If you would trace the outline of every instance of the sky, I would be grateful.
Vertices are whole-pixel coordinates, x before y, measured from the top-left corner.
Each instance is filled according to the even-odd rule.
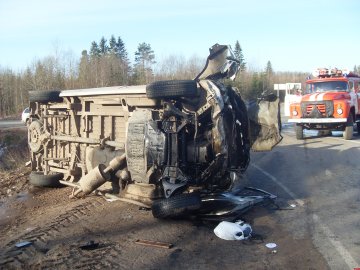
[[[360,35],[358,28],[360,24],[360,0],[354,0],[297,0],[222,0],[92,0],[0,0],[0,67],[20,71],[35,61],[60,51],[76,59],[80,58],[82,49],[89,50],[92,41],[98,42],[103,36],[108,40],[113,35],[122,39],[125,44],[130,61],[134,61],[134,54],[139,44],[145,42],[150,44],[158,61],[169,55],[177,55],[189,58],[193,56],[207,57],[209,48],[216,43],[233,45],[239,41],[249,69],[262,70],[270,60],[274,71],[294,71],[309,72],[318,67],[333,67],[353,69],[354,65],[360,65]]]

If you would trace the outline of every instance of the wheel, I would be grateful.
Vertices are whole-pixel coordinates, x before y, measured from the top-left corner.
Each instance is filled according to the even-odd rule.
[[[347,121],[344,132],[343,133],[343,138],[346,140],[351,140],[353,136],[353,126],[354,128],[353,118],[351,114],[350,114],[347,120]]]
[[[165,98],[188,97],[193,97],[198,96],[197,83],[193,80],[169,80],[167,81],[157,81],[150,84],[146,86],[146,93],[148,98],[154,98],[152,99],[161,98]]]
[[[186,214],[190,214],[193,211],[199,209],[201,205],[201,201],[199,193],[184,193],[179,195],[175,195],[171,197],[166,199],[162,199],[154,201],[152,207],[152,213],[155,218],[170,218],[182,216]]]
[[[33,120],[29,126],[28,127],[28,144],[30,148],[31,152],[36,153],[40,152],[43,148],[43,143],[42,139],[41,139],[44,132],[43,129],[43,123],[37,120]]]
[[[357,127],[357,134],[360,135],[360,122],[358,122],[356,123]]]
[[[59,95],[61,91],[59,90],[51,90],[47,91],[30,91],[29,94],[29,101],[32,102],[39,102],[43,103],[52,102],[61,102],[62,100],[62,99]]]
[[[295,127],[296,139],[300,140],[304,139],[303,131],[303,127],[300,125],[295,125]]]
[[[44,176],[44,172],[40,171],[32,171],[29,176],[29,183],[33,185],[33,186],[42,187],[59,187],[64,186],[58,181],[64,178],[62,173],[56,173],[45,175]]]

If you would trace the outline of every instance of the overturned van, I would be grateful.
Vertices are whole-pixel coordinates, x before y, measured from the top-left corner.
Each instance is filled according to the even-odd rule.
[[[222,81],[226,78],[234,79],[239,69],[239,64],[234,57],[230,47],[217,44],[210,48],[210,54],[204,68],[194,80],[182,80],[156,81],[146,86],[126,86],[58,91],[30,91],[30,118],[28,122],[28,139],[31,156],[31,167],[30,182],[37,186],[51,186],[66,185],[74,187],[74,197],[84,196],[96,190],[132,202],[151,207],[155,217],[168,217],[199,209],[203,195],[229,190],[247,168],[250,160],[250,150],[261,151],[271,150],[281,139],[279,128],[278,98],[274,97],[265,97],[247,106],[234,88],[226,87]]]

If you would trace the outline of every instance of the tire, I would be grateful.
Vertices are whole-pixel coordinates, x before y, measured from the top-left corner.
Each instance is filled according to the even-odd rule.
[[[357,127],[357,134],[360,135],[360,122],[358,122],[356,123]]]
[[[354,125],[353,118],[352,114],[350,114],[347,120],[347,121],[344,132],[343,133],[343,138],[346,140],[351,140],[353,137],[353,133]]]
[[[59,90],[52,90],[48,91],[30,91],[29,94],[29,101],[32,102],[38,102],[42,103],[53,102],[61,102],[62,100],[62,99],[59,95],[61,91]]]
[[[32,171],[29,176],[29,183],[33,185],[33,186],[42,187],[60,187],[64,186],[58,181],[64,178],[62,173],[56,173],[52,174],[44,175],[44,172],[40,171]]]
[[[296,137],[297,140],[301,140],[304,139],[303,131],[303,127],[300,125],[295,125],[295,129]]]
[[[198,210],[201,205],[201,199],[199,193],[182,193],[184,194],[176,195],[166,199],[162,199],[154,201],[152,207],[152,213],[155,218],[163,219],[168,218],[173,218],[183,216],[187,214],[191,214],[194,210]]]
[[[146,93],[148,98],[156,99],[165,98],[189,97],[193,97],[198,96],[197,83],[193,80],[169,80],[167,81],[157,81],[150,84],[146,86]]]

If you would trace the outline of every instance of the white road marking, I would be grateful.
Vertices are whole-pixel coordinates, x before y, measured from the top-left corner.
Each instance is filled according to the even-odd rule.
[[[335,249],[350,269],[353,269],[359,266],[360,264],[356,262],[349,252],[343,245],[339,240],[335,240],[333,236],[335,235],[329,228],[322,223],[319,217],[315,214],[313,214],[313,219],[315,223],[325,235]],[[261,168],[255,164],[251,164],[251,166],[257,169],[265,175],[284,190],[288,195],[298,203],[298,205],[303,206],[305,202],[299,199],[296,199],[297,196],[284,185],[275,177]]]
[[[295,198],[298,197],[284,185],[273,176],[258,166],[254,164],[252,164],[250,165],[254,167],[257,169],[267,176],[269,178],[275,183],[279,186],[300,206],[304,206],[304,204],[305,204],[303,200]]]
[[[359,263],[357,263],[341,242],[334,237],[335,234],[326,226],[322,223],[319,217],[315,214],[313,214],[313,219],[315,223],[321,230],[325,235],[335,249],[339,254],[341,258],[342,258],[349,268],[350,269],[354,269],[360,265]]]

